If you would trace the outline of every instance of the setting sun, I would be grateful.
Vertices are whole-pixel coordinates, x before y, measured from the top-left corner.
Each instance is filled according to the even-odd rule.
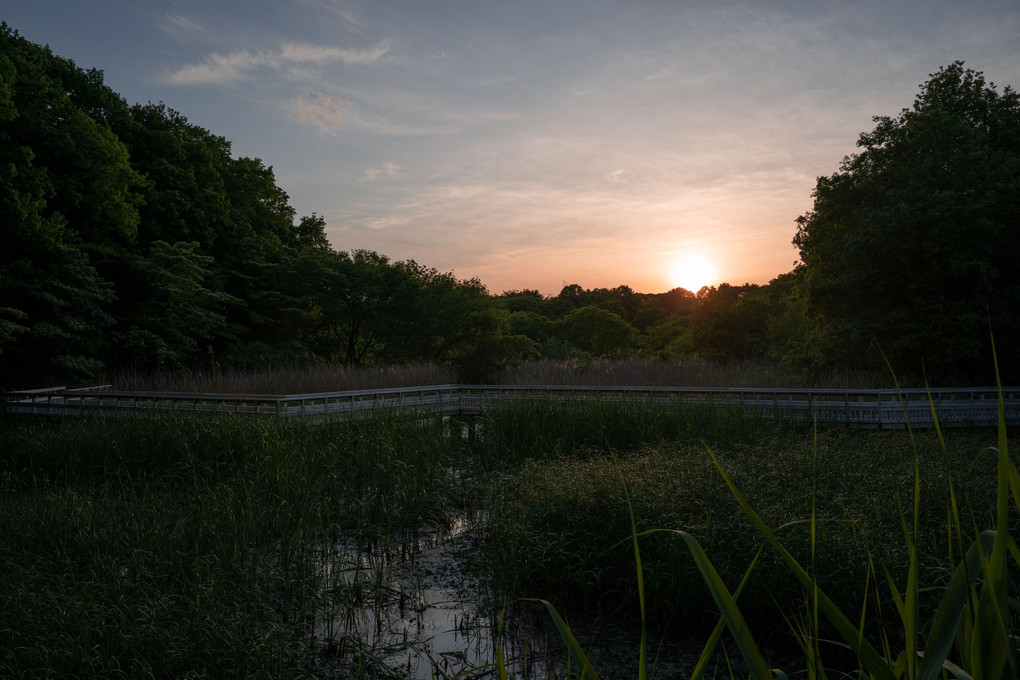
[[[707,256],[692,254],[688,254],[679,258],[672,263],[669,270],[669,281],[675,287],[681,287],[695,293],[704,286],[709,286],[716,283],[718,274],[717,268],[713,260]]]

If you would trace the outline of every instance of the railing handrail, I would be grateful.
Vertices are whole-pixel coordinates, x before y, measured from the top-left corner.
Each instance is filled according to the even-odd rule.
[[[938,419],[948,425],[993,421],[997,413],[999,389],[984,387],[928,389],[920,388],[901,389],[777,388],[550,385],[466,385],[444,384],[284,395],[260,394],[129,391],[88,388],[69,389],[62,387],[6,392],[7,410],[12,413],[46,415],[72,415],[162,410],[208,412],[234,411],[240,413],[285,416],[357,415],[384,408],[440,412],[444,415],[468,415],[481,413],[490,404],[504,399],[533,398],[625,401],[643,399],[653,403],[671,402],[744,408],[766,416],[861,426],[900,427],[907,423],[932,423],[930,401],[934,404]],[[1008,423],[1020,423],[1020,386],[1001,389]]]
[[[334,397],[367,396],[412,393],[427,391],[457,391],[463,387],[455,384],[444,384],[442,385],[434,385],[388,388],[347,390],[332,392],[317,392],[313,393],[280,395],[278,399],[285,400],[312,399]]]
[[[657,393],[770,394],[849,395],[860,396],[919,396],[927,400],[929,396],[976,394],[998,396],[998,388],[991,387],[878,389],[854,388],[725,387],[610,385],[535,385],[443,384],[417,386],[289,394],[223,393],[195,392],[118,390],[90,387],[69,389],[65,387],[44,388],[29,390],[16,390],[4,393],[8,401],[19,396],[63,395],[138,398],[266,401],[312,399],[335,397],[394,395],[427,391],[452,392],[466,391],[509,392],[586,392]],[[1018,398],[1020,387],[1003,387],[1002,392],[1008,398]]]

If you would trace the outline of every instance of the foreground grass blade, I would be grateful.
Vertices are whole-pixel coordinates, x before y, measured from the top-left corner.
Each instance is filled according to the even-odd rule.
[[[993,356],[998,390],[998,462],[996,530],[991,553],[987,558],[982,554],[982,574],[984,579],[974,617],[974,633],[971,641],[971,659],[974,664],[973,673],[975,679],[1016,677],[1017,668],[1015,652],[1010,638],[1007,559],[1009,552],[1009,504],[1010,490],[1016,469],[1009,457],[1004,402],[997,358],[992,337]]]
[[[747,665],[752,678],[759,680],[772,680],[772,672],[766,664],[736,603],[716,570],[696,539],[686,532],[676,531],[684,541],[701,574]]]
[[[970,547],[962,561],[956,568],[935,614],[920,667],[917,676],[917,680],[933,680],[939,676],[956,639],[962,617],[970,599],[972,589],[981,572],[982,556],[991,552],[996,532],[986,529]]]
[[[874,680],[897,680],[897,677],[885,659],[865,640],[860,636],[858,628],[843,614],[823,591],[818,590],[818,604],[821,611],[832,624],[843,639],[856,655],[859,662]],[[709,456],[742,509],[768,543],[778,552],[794,576],[808,592],[814,588],[813,579],[797,561],[782,545],[731,480],[711,450],[706,446]]]
[[[641,634],[639,652],[639,663],[638,674],[639,680],[647,680],[647,632],[645,594],[643,571],[638,540],[638,535],[636,519],[626,482],[618,463],[614,458],[614,462],[622,484],[628,509],[631,526],[631,537],[633,549],[639,601],[639,608],[641,620]]]
[[[589,679],[594,680],[600,680],[583,649],[574,636],[566,622],[561,618],[554,605],[545,600],[534,598],[526,598],[527,601],[539,602],[545,606],[559,633],[567,645],[569,653],[581,667],[581,673],[579,680]]]
[[[704,675],[708,665],[725,628],[726,622],[725,618],[720,618],[704,647],[697,664],[691,676],[691,680],[700,680]],[[749,579],[752,572],[764,549],[764,544],[758,551],[748,567],[741,581],[733,594],[734,602],[738,598]],[[674,530],[669,530],[673,533],[678,533]]]

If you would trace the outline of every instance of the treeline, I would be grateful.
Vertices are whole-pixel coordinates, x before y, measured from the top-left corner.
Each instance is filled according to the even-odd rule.
[[[499,296],[509,313],[511,333],[532,340],[531,351],[537,356],[552,358],[623,356],[637,354],[670,360],[692,355],[710,359],[782,359],[788,339],[786,311],[796,273],[778,277],[767,286],[752,284],[737,286],[726,284],[702,288],[697,294],[680,287],[660,294],[638,294],[628,287],[585,289],[576,284],[565,286],[556,297],[544,297],[535,290],[508,291]]]
[[[0,27],[0,283],[0,367],[5,385],[88,378],[114,367],[146,371],[209,368],[219,365],[250,368],[327,361],[355,364],[377,361],[454,361],[470,372],[473,363],[491,363],[506,341],[506,314],[477,279],[464,281],[413,262],[395,262],[370,251],[336,252],[325,239],[323,218],[313,215],[298,219],[269,167],[259,159],[231,157],[231,144],[161,104],[130,105],[104,84],[102,72],[84,69],[23,38],[5,24]]]
[[[845,160],[840,172],[817,183],[814,210],[798,220],[797,242],[804,264],[766,285],[744,284],[645,295],[624,287],[589,290],[572,284],[550,298],[530,289],[491,295],[481,282],[365,250],[336,251],[325,237],[323,217],[297,216],[268,166],[258,159],[232,157],[230,143],[160,103],[131,105],[105,85],[100,70],[84,70],[1,24],[0,46],[0,381],[8,386],[94,379],[113,369],[153,371],[252,369],[333,362],[349,365],[429,361],[454,364],[464,382],[491,379],[510,364],[531,358],[647,356],[671,360],[690,355],[719,360],[766,359],[801,369],[884,364],[877,347],[903,373],[930,371],[946,381],[981,382],[990,379],[989,325],[995,330],[1005,368],[1015,370],[1020,311],[1018,201],[1020,194],[1020,107],[1011,89],[999,95],[976,74],[955,63],[932,77],[914,107],[860,138],[865,151]]]

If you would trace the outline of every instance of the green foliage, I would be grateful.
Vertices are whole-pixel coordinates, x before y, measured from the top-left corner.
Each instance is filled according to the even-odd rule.
[[[6,379],[23,382],[86,377],[93,374],[103,365],[99,357],[104,349],[103,335],[114,321],[105,308],[113,298],[111,286],[100,278],[88,257],[77,248],[54,238],[42,228],[26,230],[33,223],[41,226],[40,220],[32,220],[18,232],[5,234],[10,254],[0,259],[0,297],[9,305],[8,340],[1,365]]]
[[[623,356],[634,350],[638,343],[638,331],[621,317],[613,312],[591,305],[587,305],[574,310],[565,316],[558,324],[559,334],[561,338],[582,350],[594,356]]]
[[[727,441],[750,439],[761,432],[764,422],[751,418],[744,418],[741,412],[724,408],[711,408],[698,404],[682,404],[644,400],[616,401],[601,399],[597,391],[587,399],[582,398],[583,386],[574,397],[566,400],[520,398],[504,402],[487,409],[482,422],[486,434],[481,445],[482,457],[496,466],[515,465],[530,458],[557,457],[563,455],[580,455],[598,449],[632,451],[648,442],[675,441],[694,443],[705,437]]]
[[[737,286],[723,283],[716,287],[704,287],[698,294],[699,305],[694,313],[694,325],[695,343],[700,353],[708,358],[721,359],[745,359],[765,354],[761,343],[765,334],[768,311],[762,303],[760,287],[752,284]]]
[[[456,367],[461,380],[468,383],[489,381],[498,371],[532,351],[531,344],[509,335],[510,326],[507,312],[478,279],[458,280],[450,273],[441,273],[432,268],[423,267],[412,260],[398,265],[411,279],[415,286],[414,298],[408,301],[411,314],[405,337],[403,351],[408,358],[451,363]]]
[[[225,292],[207,289],[206,282],[212,278],[213,257],[199,254],[197,242],[169,244],[158,240],[151,245],[149,257],[135,261],[137,283],[131,295],[134,302],[130,308],[123,310],[121,316],[128,328],[118,335],[119,344],[137,368],[154,370],[179,369],[195,365],[200,354],[205,352],[209,342],[224,331],[226,325],[225,306],[241,302]]]
[[[299,249],[311,248],[318,250],[330,250],[331,246],[325,232],[325,227],[326,223],[324,218],[313,213],[311,216],[302,217],[298,224],[294,229],[293,233],[295,244]]]
[[[531,311],[512,311],[509,315],[510,331],[515,334],[525,336],[535,341],[540,342],[552,336],[555,328],[553,321],[541,314]]]
[[[1020,97],[1008,86],[1000,93],[978,73],[957,62],[938,71],[921,88],[912,108],[895,117],[876,117],[876,127],[859,138],[860,152],[845,158],[838,173],[818,179],[812,211],[799,218],[795,244],[799,247],[805,271],[809,305],[822,315],[827,342],[834,350],[829,360],[851,362],[865,354],[872,338],[876,338],[895,367],[917,371],[922,360],[927,371],[942,376],[988,374],[980,359],[989,355],[985,342],[989,321],[998,337],[1015,337],[1020,327],[1020,281],[1016,276],[1020,243],[1014,220],[1020,211]],[[1016,353],[1012,352],[1008,369],[1013,370]]]
[[[287,275],[294,281],[305,281],[310,323],[306,340],[309,347],[318,355],[346,366],[359,366],[385,354],[392,339],[391,330],[404,311],[413,287],[412,282],[399,267],[395,266],[384,256],[365,250],[343,253],[319,249],[306,249],[291,260]]]
[[[695,347],[694,332],[687,324],[678,319],[670,319],[670,320],[647,328],[642,336],[642,351],[647,355],[666,360],[676,360],[694,353]]]
[[[117,131],[130,149],[132,162],[146,178],[141,190],[144,202],[140,209],[139,241],[143,246],[159,240],[170,242],[199,242],[205,252],[209,252],[215,242],[218,230],[225,226],[229,215],[230,201],[217,166],[228,162],[230,147],[227,141],[191,124],[180,114],[162,105],[150,104],[132,106],[129,117]]]

